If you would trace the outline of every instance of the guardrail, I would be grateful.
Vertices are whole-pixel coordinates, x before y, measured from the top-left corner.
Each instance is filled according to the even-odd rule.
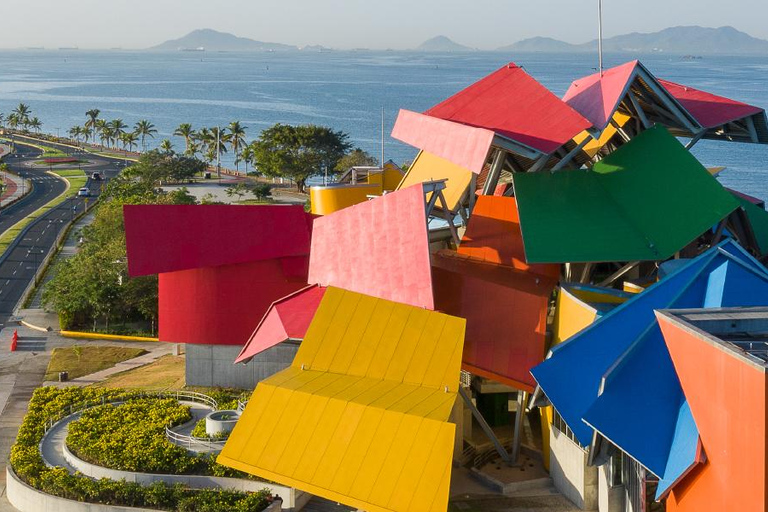
[[[166,426],[165,430],[166,438],[173,443],[187,448],[188,449],[198,449],[194,451],[202,451],[199,449],[206,449],[210,451],[221,451],[226,443],[227,439],[214,439],[189,436],[175,432],[170,427]]]

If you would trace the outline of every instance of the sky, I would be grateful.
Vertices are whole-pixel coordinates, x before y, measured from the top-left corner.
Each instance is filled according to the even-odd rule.
[[[318,44],[335,48],[405,49],[414,47],[435,35],[445,35],[459,43],[481,49],[492,49],[534,36],[547,36],[573,43],[585,42],[596,37],[597,0],[225,0],[2,0],[3,26],[0,36],[0,48],[47,47],[111,48],[142,49],[179,37],[195,29],[210,28],[262,41],[297,45]],[[756,37],[768,39],[768,0],[603,0],[605,37],[633,32],[651,32],[676,25],[733,26]]]

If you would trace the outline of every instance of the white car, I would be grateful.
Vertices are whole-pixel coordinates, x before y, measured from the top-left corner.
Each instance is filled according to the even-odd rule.
[[[89,197],[90,195],[90,190],[86,187],[84,187],[79,189],[77,194],[79,198],[80,197]]]

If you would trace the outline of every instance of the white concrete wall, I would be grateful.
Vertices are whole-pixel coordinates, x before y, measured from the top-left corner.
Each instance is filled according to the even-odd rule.
[[[595,511],[598,507],[598,473],[597,468],[587,466],[587,453],[579,446],[556,428],[552,428],[550,434],[550,475],[557,489],[582,510]]]
[[[201,488],[224,489],[247,492],[256,492],[266,488],[273,495],[279,495],[283,500],[282,509],[297,511],[301,509],[311,496],[296,489],[275,484],[253,480],[195,475],[185,475],[153,474],[116,470],[88,463],[74,455],[65,444],[63,449],[64,457],[68,464],[85,475],[96,479],[105,478],[117,481],[123,479],[128,482],[134,482],[144,485],[149,485],[154,482],[161,481],[171,484],[181,483],[191,488]]]
[[[298,349],[298,343],[284,342],[257,355],[247,365],[233,363],[243,347],[235,345],[212,345],[186,344],[185,369],[186,384],[192,386],[217,387],[229,387],[252,390],[258,382],[288,367],[292,362]]]
[[[623,485],[612,487],[610,486],[609,469],[610,463],[606,463],[598,468],[598,508],[599,512],[624,512],[625,498],[625,489]]]

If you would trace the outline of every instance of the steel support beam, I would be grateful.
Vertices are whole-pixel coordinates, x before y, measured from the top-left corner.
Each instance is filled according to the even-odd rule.
[[[559,170],[563,168],[572,161],[589,141],[592,137],[589,135],[582,141],[571,151],[562,158],[550,171],[555,171]]]
[[[636,262],[631,262],[622,267],[613,274],[597,285],[601,287],[605,287],[611,284],[623,276],[630,271],[635,267],[640,264],[640,261],[634,261]]]
[[[745,119],[746,125],[753,143],[759,143],[759,139],[754,122],[754,119],[750,116]]]
[[[515,417],[513,442],[511,459],[511,463],[515,464],[518,460],[520,453],[522,441],[521,439],[525,416],[525,412],[527,400],[527,392],[519,390],[517,393],[517,408]]]
[[[495,154],[487,177],[483,187],[483,195],[491,195],[499,179],[506,155],[506,153],[501,149],[497,149]]]
[[[694,135],[694,136],[685,146],[687,150],[689,150],[697,143],[702,139],[706,132],[706,130],[702,130]]]
[[[629,97],[634,109],[641,121],[645,129],[648,129],[652,127],[652,125],[648,120],[645,114],[640,105],[638,100],[631,89],[628,94]]]
[[[480,412],[472,402],[471,398],[467,394],[465,390],[462,386],[459,386],[459,394],[483,430],[486,435],[491,441],[493,443],[496,450],[504,461],[508,464],[513,463],[513,460],[499,440]]]

